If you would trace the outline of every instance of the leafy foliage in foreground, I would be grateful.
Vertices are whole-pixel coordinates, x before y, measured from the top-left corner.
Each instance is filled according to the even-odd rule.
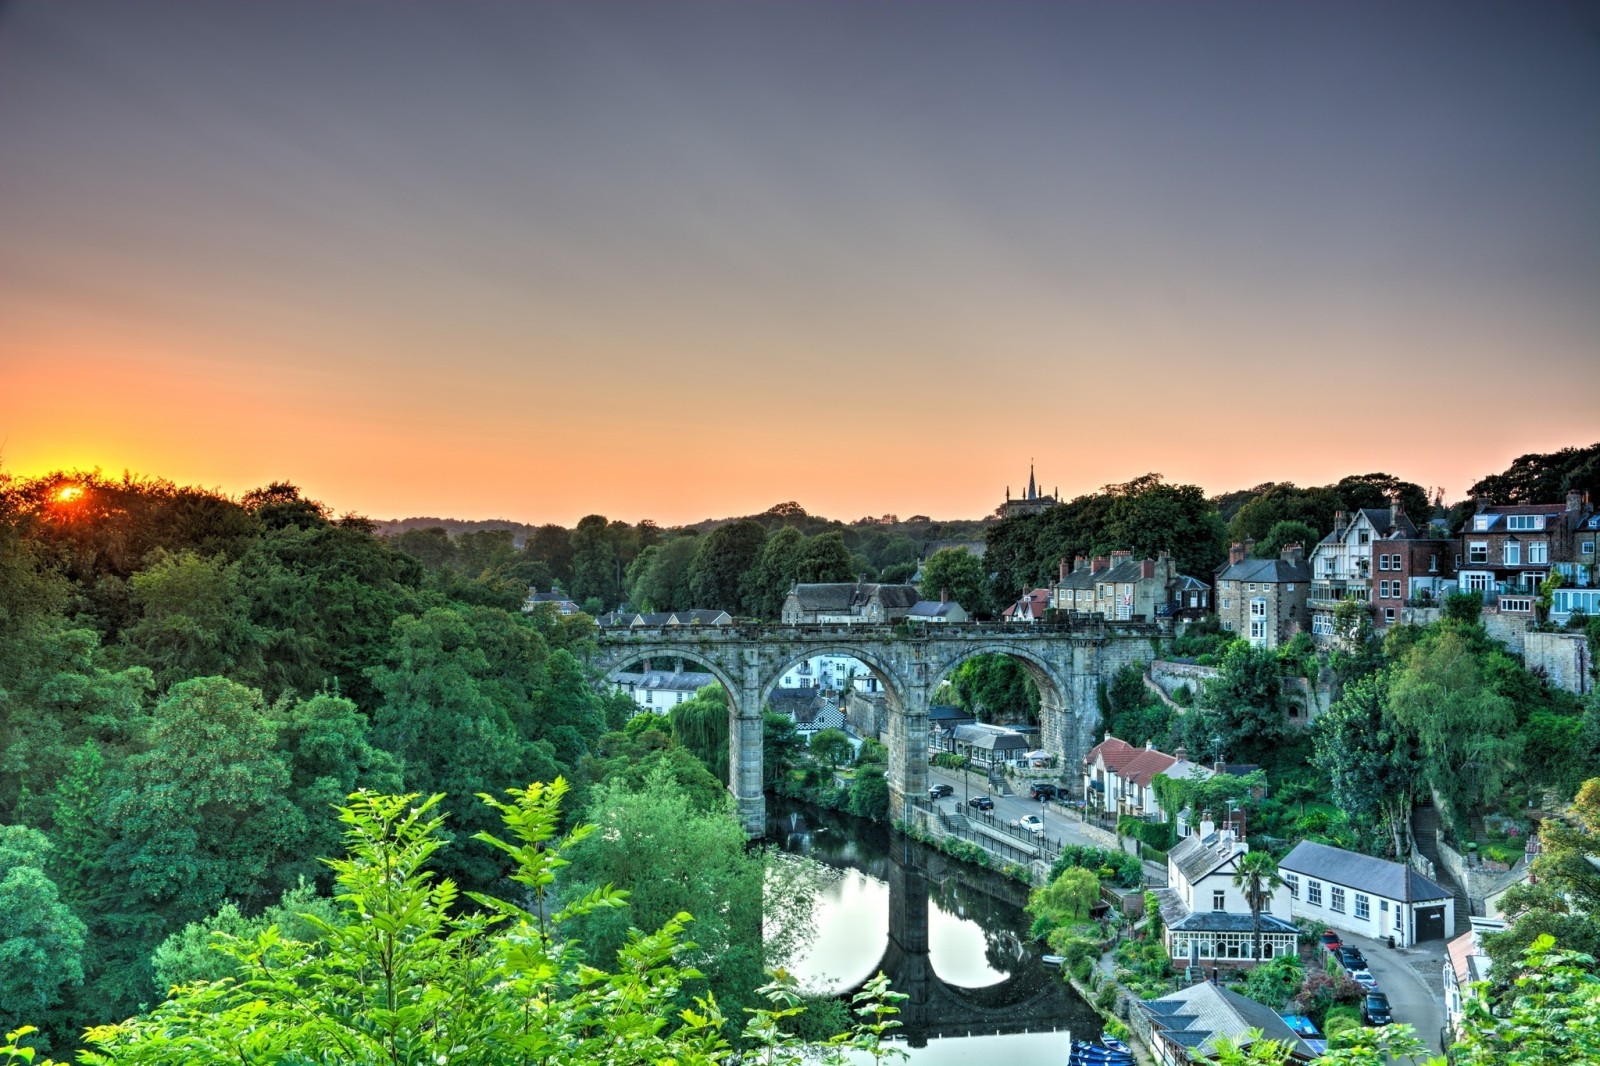
[[[579,946],[561,934],[568,921],[625,906],[624,894],[607,886],[556,904],[553,891],[568,849],[595,831],[587,824],[559,836],[559,806],[567,785],[560,780],[509,791],[511,802],[479,796],[505,823],[506,840],[484,831],[474,837],[510,857],[527,906],[472,892],[462,899],[453,881],[437,878],[425,868],[443,843],[440,798],[356,793],[341,813],[349,855],[333,862],[343,911],[335,922],[309,918],[319,935],[308,943],[284,938],[276,925],[247,940],[219,934],[218,947],[238,963],[238,975],[177,988],[167,1001],[145,1016],[91,1030],[80,1063],[95,1066],[210,1062],[383,1064],[640,1063],[722,1063],[734,1058],[717,1001],[709,996],[684,1009],[675,1005],[682,983],[701,975],[680,962],[692,917],[679,913],[655,932],[630,935],[612,973],[583,963]],[[745,1032],[766,1063],[796,1063],[819,1049],[825,1062],[844,1063],[846,1052],[867,1053],[876,1061],[896,1052],[885,1045],[899,999],[881,976],[856,998],[852,1031],[808,1047],[780,1030],[798,1011],[796,997],[780,986],[765,989],[774,1006],[753,1011]],[[32,1061],[33,1050],[16,1045],[32,1031],[25,1026],[0,1043],[5,1062]]]

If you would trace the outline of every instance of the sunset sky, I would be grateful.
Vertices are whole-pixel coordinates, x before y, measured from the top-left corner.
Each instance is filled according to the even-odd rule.
[[[130,471],[237,492],[285,478],[341,511],[572,523],[587,513],[672,523],[757,511],[789,498],[832,518],[887,513],[979,518],[1025,481],[1031,458],[1045,487],[1071,496],[1153,471],[1218,492],[1278,479],[1312,485],[1379,468],[1452,495],[1521,454],[1600,441],[1600,7],[1572,2],[1327,3],[428,3],[37,0],[0,6],[0,470],[27,476],[66,466]]]

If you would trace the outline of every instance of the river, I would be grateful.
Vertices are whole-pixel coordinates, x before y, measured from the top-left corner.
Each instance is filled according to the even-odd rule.
[[[1023,910],[1027,889],[1001,875],[979,870],[876,825],[834,812],[769,798],[768,837],[784,850],[814,860],[819,883],[812,934],[786,965],[806,991],[837,994],[853,991],[883,967],[895,989],[912,997],[902,1005],[905,1045],[911,1066],[1000,1062],[1013,1066],[1061,1066],[1067,1059],[1067,1031],[1077,1040],[1099,1037],[1100,1018],[1063,981],[1058,970],[1039,961],[1043,945],[1028,940],[1029,918]]]

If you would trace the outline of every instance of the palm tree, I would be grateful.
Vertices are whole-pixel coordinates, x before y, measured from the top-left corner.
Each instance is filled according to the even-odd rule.
[[[1267,851],[1251,851],[1239,857],[1232,883],[1242,890],[1251,911],[1254,940],[1254,958],[1258,964],[1262,958],[1261,911],[1267,907],[1274,892],[1285,884],[1278,873],[1277,861]]]

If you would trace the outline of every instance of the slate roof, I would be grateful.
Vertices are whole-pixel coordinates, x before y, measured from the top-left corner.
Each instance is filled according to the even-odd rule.
[[[823,610],[843,610],[858,602],[857,594],[864,586],[854,582],[846,583],[822,583],[796,584],[791,591],[803,609],[812,611]]]
[[[693,624],[710,625],[723,625],[731,623],[731,617],[726,611],[707,609],[691,609],[673,612],[678,624],[689,625]]]
[[[796,718],[816,700],[820,694],[820,688],[815,687],[776,688],[768,695],[767,703],[775,713],[788,714]]]
[[[955,729],[954,738],[956,742],[991,751],[1025,751],[1031,746],[1026,736],[1012,730],[980,723],[960,724]]]
[[[1165,1036],[1208,1057],[1214,1051],[1216,1038],[1227,1037],[1248,1043],[1249,1030],[1260,1030],[1263,1037],[1288,1044],[1293,1055],[1308,1062],[1317,1055],[1273,1010],[1228,989],[1206,982],[1202,982],[1154,1000],[1142,1001],[1141,1006],[1150,1014],[1153,1025]]]
[[[1291,562],[1279,558],[1262,560],[1248,559],[1228,565],[1217,576],[1218,580],[1277,583],[1298,582],[1310,582],[1311,568],[1305,561]]]
[[[862,587],[875,590],[880,603],[886,608],[910,608],[920,600],[920,594],[916,586],[905,584],[890,584]],[[866,596],[871,597],[870,591]]]
[[[652,690],[695,692],[700,688],[717,682],[715,676],[709,673],[690,671],[649,670],[641,672],[615,671],[608,678],[614,683]]]
[[[929,723],[962,723],[974,721],[973,715],[958,706],[936,704],[930,706],[928,714]]]
[[[1304,840],[1279,862],[1279,869],[1317,878],[1382,897],[1412,903],[1451,898],[1450,892],[1409,867],[1398,863]]]
[[[1221,833],[1213,832],[1203,837],[1195,834],[1185,838],[1169,851],[1169,860],[1183,876],[1191,886],[1214,872],[1245,850],[1237,840],[1225,839]]]
[[[952,601],[920,600],[911,607],[908,613],[908,617],[919,618],[935,618],[945,616],[960,605]]]
[[[1180,919],[1166,923],[1172,931],[1208,932],[1253,932],[1252,916],[1247,912],[1242,913],[1222,911],[1195,911]],[[1286,933],[1297,934],[1297,928],[1292,923],[1263,912],[1261,916],[1261,928],[1263,933]]]

